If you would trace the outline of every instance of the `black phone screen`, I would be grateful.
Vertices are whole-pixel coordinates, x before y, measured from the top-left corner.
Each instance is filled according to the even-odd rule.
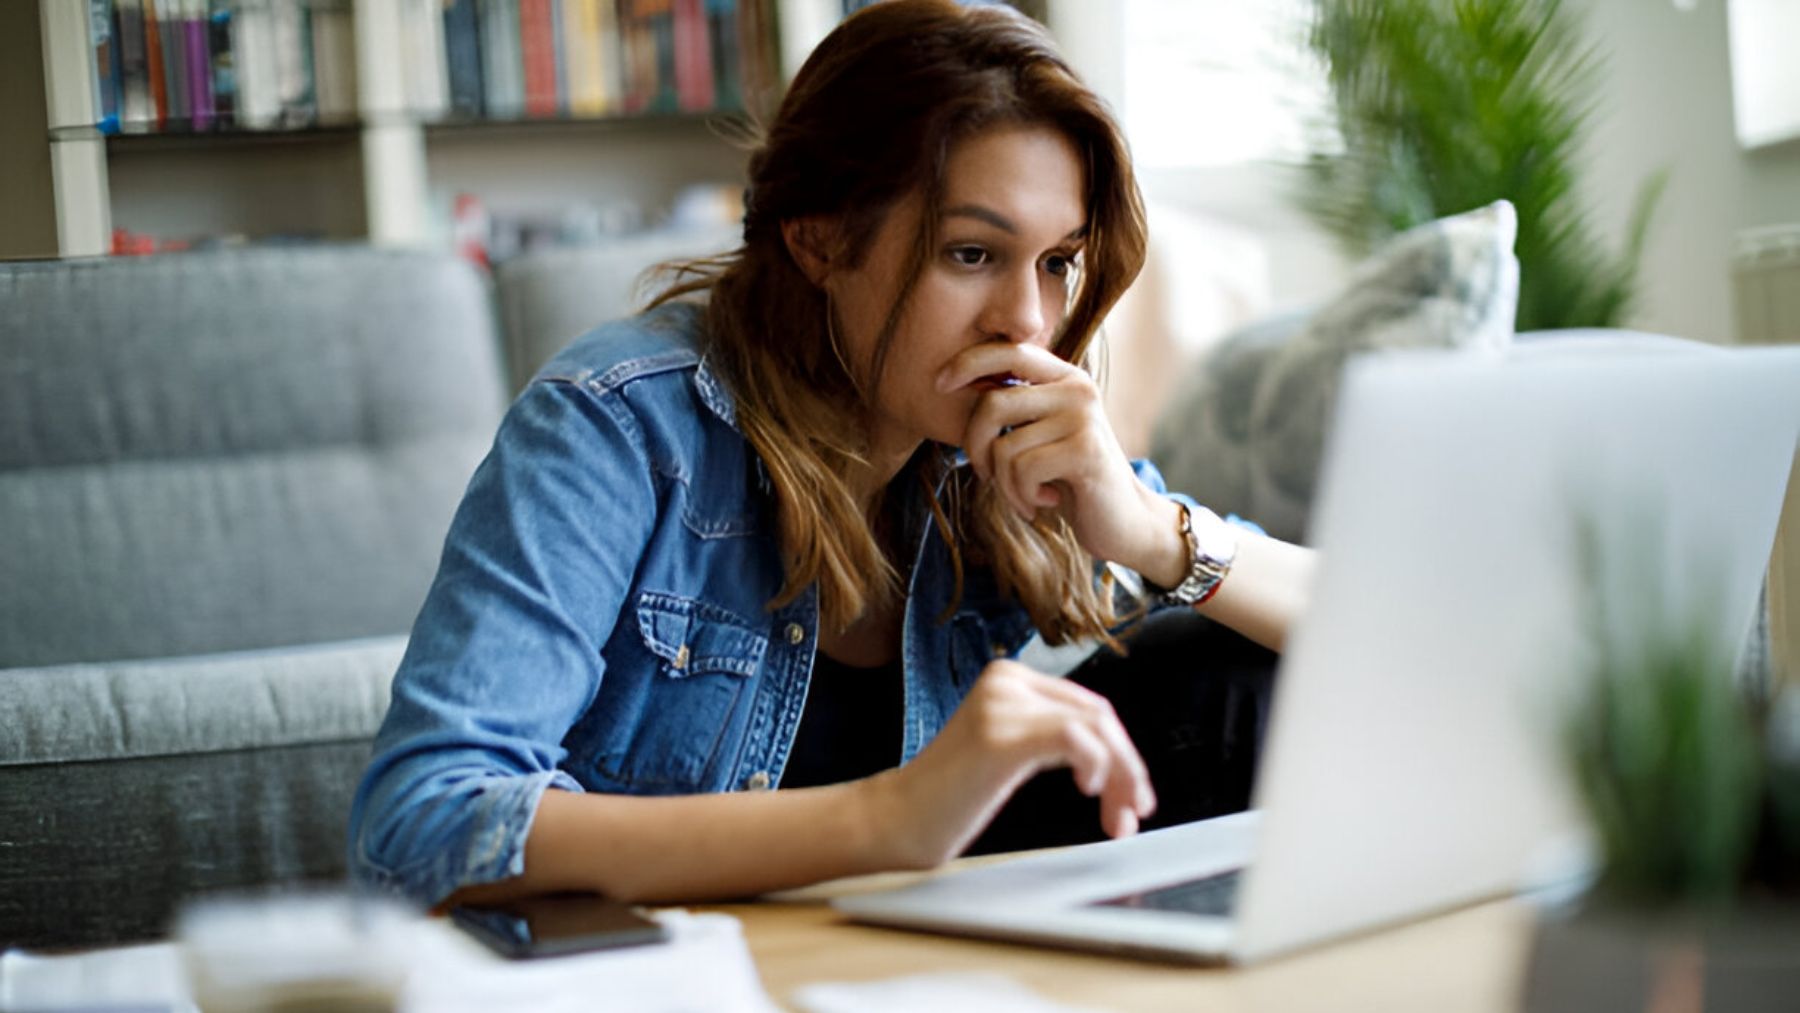
[[[462,928],[508,958],[544,957],[667,941],[668,931],[663,925],[638,913],[631,906],[595,893],[560,893],[527,898],[494,906],[461,906],[451,909],[450,916]]]

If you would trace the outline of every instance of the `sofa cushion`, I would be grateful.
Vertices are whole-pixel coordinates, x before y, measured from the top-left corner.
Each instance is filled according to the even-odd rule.
[[[1517,262],[1512,251],[1517,222],[1510,204],[1502,202],[1415,228],[1394,239],[1355,271],[1340,293],[1314,312],[1264,320],[1226,339],[1193,366],[1155,429],[1151,454],[1172,489],[1186,492],[1217,511],[1249,517],[1278,539],[1302,540],[1342,367],[1352,354],[1411,347],[1453,347],[1494,354],[1509,344],[1517,296]]]
[[[590,246],[549,248],[509,259],[497,269],[496,284],[502,319],[509,376],[514,390],[522,389],[537,370],[568,343],[603,323],[633,314],[642,308],[646,270],[662,262],[712,255],[733,249],[742,242],[739,228],[657,231]]]
[[[470,266],[448,255],[323,247],[0,265],[0,574],[0,668],[221,652],[401,633],[409,628],[432,576],[451,514],[497,424],[505,397],[486,285]]]
[[[192,657],[88,663],[0,671],[0,767],[167,756],[328,742],[366,742],[372,739],[386,709],[391,680],[406,645],[405,635],[334,644]]]

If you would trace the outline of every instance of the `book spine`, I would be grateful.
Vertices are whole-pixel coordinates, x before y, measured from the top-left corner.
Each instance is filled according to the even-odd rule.
[[[92,80],[95,98],[95,123],[102,133],[117,134],[120,130],[123,107],[123,79],[122,56],[120,49],[117,13],[112,0],[89,0],[89,27],[94,59]]]
[[[231,27],[236,93],[236,120],[239,128],[258,129],[266,127],[271,119],[267,112],[268,87],[265,76],[268,72],[264,40],[268,12],[258,7],[246,5],[236,10]]]
[[[568,111],[575,116],[594,116],[601,113],[603,97],[599,83],[598,16],[592,0],[565,0],[561,33],[564,39],[564,54],[567,59],[565,75],[568,85]]]
[[[458,116],[472,118],[482,116],[484,91],[480,22],[476,0],[453,0],[443,11],[446,58],[448,71],[451,111]]]
[[[352,11],[344,4],[314,7],[312,14],[312,40],[314,88],[318,117],[321,122],[336,123],[352,121],[356,117],[357,85],[354,25]]]
[[[237,125],[237,60],[233,45],[233,0],[212,0],[208,18],[208,34],[211,57],[211,73],[214,122],[216,127],[233,128]]]
[[[649,18],[635,0],[619,0],[618,19],[623,52],[624,112],[635,115],[646,111],[650,108],[657,89],[657,58],[655,34]]]
[[[500,23],[504,37],[502,52],[505,71],[503,86],[507,106],[514,116],[523,116],[525,109],[525,83],[522,45],[520,0],[501,0],[505,11]]]
[[[423,62],[424,82],[426,89],[425,114],[434,119],[440,119],[448,112],[450,103],[447,50],[442,16],[443,0],[419,0],[419,15],[421,45],[420,56]]]
[[[554,73],[554,91],[556,98],[556,112],[567,113],[570,108],[570,95],[568,55],[568,34],[565,29],[567,22],[567,8],[574,0],[549,0],[551,28],[551,60]]]
[[[497,118],[515,118],[523,112],[523,88],[522,65],[519,48],[518,0],[481,0],[483,34],[481,42],[486,90],[488,115]]]
[[[737,7],[737,0],[705,0],[715,88],[715,108],[741,111],[745,108],[742,85],[741,48]]]
[[[316,115],[316,97],[311,39],[310,9],[296,4],[283,3],[272,7],[273,45],[276,63],[275,78],[279,122],[285,126],[298,126],[311,122]]]
[[[142,0],[116,0],[114,9],[115,31],[115,44],[119,51],[120,83],[121,94],[119,118],[121,131],[136,131],[145,129],[154,118],[146,67]]]
[[[622,111],[625,89],[623,74],[624,63],[617,4],[614,0],[587,0],[592,6],[596,20],[595,39],[600,91],[600,112],[604,115]]]
[[[211,129],[213,116],[212,77],[212,61],[209,38],[207,12],[207,0],[189,0],[183,25],[187,43],[189,93],[191,97],[193,126],[195,130]]]
[[[151,126],[158,131],[166,129],[169,113],[168,94],[164,66],[164,55],[157,10],[158,0],[143,0],[143,23],[146,76],[151,98]]]
[[[161,35],[165,45],[164,66],[169,96],[170,120],[179,129],[191,129],[192,110],[187,71],[188,63],[184,0],[165,0],[162,9]]]
[[[523,61],[525,93],[525,113],[530,116],[553,116],[556,112],[556,96],[553,30],[549,0],[520,0],[520,50]]]
[[[715,92],[706,16],[702,0],[674,0],[672,14],[678,107],[685,111],[704,111],[713,107]]]
[[[671,3],[661,2],[659,10],[652,11],[647,20],[651,31],[654,56],[653,89],[648,105],[647,112],[670,113],[679,109],[676,75],[674,21]]]

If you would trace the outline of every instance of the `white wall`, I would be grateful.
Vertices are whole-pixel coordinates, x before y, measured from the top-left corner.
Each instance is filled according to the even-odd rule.
[[[1589,146],[1589,159],[1583,185],[1605,234],[1617,244],[1622,238],[1637,184],[1650,173],[1666,166],[1670,179],[1653,221],[1640,274],[1640,302],[1629,323],[1639,328],[1718,342],[1729,342],[1734,334],[1730,271],[1733,234],[1745,223],[1740,201],[1746,174],[1734,133],[1724,0],[1699,0],[1692,11],[1682,11],[1666,0],[1585,0],[1571,9],[1586,12],[1589,33],[1606,54],[1605,82]]]

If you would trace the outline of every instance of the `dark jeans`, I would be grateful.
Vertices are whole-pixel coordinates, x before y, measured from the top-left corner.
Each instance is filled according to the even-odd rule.
[[[1141,828],[1148,830],[1240,811],[1249,806],[1269,710],[1277,654],[1189,610],[1173,609],[1145,621],[1126,639],[1126,656],[1103,649],[1068,676],[1074,681],[1108,697],[1147,765],[1159,806]],[[1025,783],[965,853],[976,854],[1093,842],[1104,839],[1098,800],[1079,793],[1068,768],[1044,771]]]

